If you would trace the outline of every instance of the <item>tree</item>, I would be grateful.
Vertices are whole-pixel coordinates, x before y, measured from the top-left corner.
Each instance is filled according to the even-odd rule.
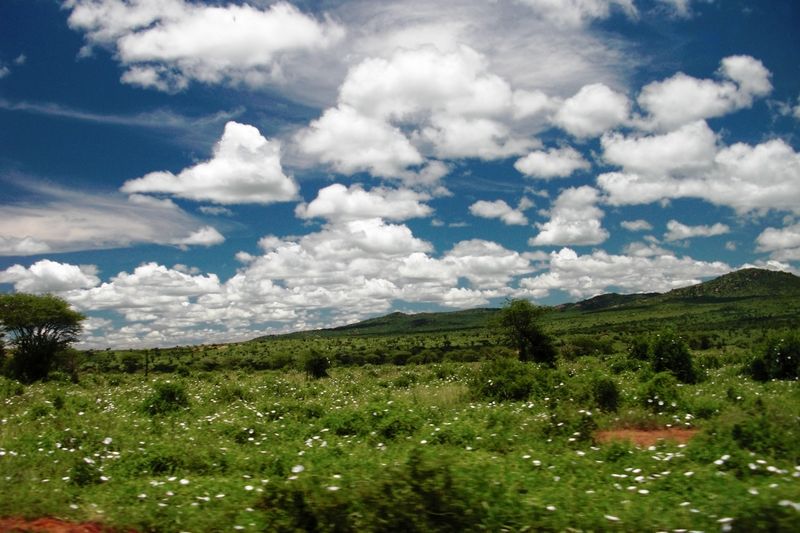
[[[545,308],[533,305],[529,301],[520,299],[508,300],[493,322],[494,329],[498,330],[510,345],[517,349],[521,361],[531,361],[543,363],[554,366],[556,357],[556,351],[551,338],[543,329],[540,323],[542,315],[547,312]]]
[[[53,366],[57,354],[77,340],[82,328],[81,323],[86,317],[80,313],[71,309],[66,301],[53,295],[35,295],[19,293],[0,295],[0,331],[8,335],[13,349],[13,356],[10,362],[10,370],[13,376],[21,381],[30,382],[46,378]]]

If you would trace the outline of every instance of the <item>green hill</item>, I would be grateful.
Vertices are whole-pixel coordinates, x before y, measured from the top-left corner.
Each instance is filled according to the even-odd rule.
[[[548,326],[554,333],[563,334],[623,331],[646,331],[670,325],[682,330],[697,331],[716,329],[741,329],[787,327],[797,327],[800,319],[800,277],[788,273],[752,268],[729,273],[709,281],[663,293],[618,294],[614,293],[603,294],[580,302],[555,306],[545,319]],[[372,336],[454,332],[483,329],[497,309],[472,309],[462,311],[409,314],[398,312],[335,328],[294,333],[282,336],[287,338]]]

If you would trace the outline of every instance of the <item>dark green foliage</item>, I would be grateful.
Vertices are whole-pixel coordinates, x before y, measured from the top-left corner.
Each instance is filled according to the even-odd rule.
[[[320,379],[328,376],[328,370],[331,365],[330,361],[327,356],[315,350],[311,350],[309,354],[306,357],[303,363],[303,368],[307,376],[316,379]]]
[[[606,376],[596,376],[591,380],[593,398],[595,403],[601,410],[608,411],[617,411],[620,401],[620,394],[618,386],[614,380]]]
[[[632,358],[637,360],[646,361],[650,359],[651,353],[651,349],[650,340],[644,336],[636,336],[630,342],[628,348],[628,355]]]
[[[660,372],[654,376],[641,387],[639,395],[641,404],[646,407],[656,412],[663,412],[674,411],[680,404],[680,397],[677,378],[671,372]]]
[[[143,408],[147,414],[154,415],[165,414],[183,409],[189,407],[189,398],[184,386],[182,384],[174,382],[159,382],[154,385],[154,392],[144,401]]]
[[[341,492],[324,490],[307,483],[268,484],[256,507],[265,513],[269,530],[280,531],[358,531],[459,532],[473,529],[485,518],[489,505],[481,505],[457,478],[447,457],[430,455],[415,448],[404,463],[369,481],[347,489],[346,495]]]
[[[697,381],[697,376],[694,366],[692,356],[687,345],[683,339],[670,331],[666,331],[656,336],[652,346],[652,367],[655,372],[670,372],[680,381],[684,383],[693,383]]]
[[[526,300],[516,299],[507,302],[493,321],[492,325],[506,341],[510,345],[517,349],[520,360],[526,362],[530,361],[543,363],[554,366],[557,354],[551,338],[543,329],[541,325],[542,316],[546,313],[546,309],[542,307],[537,307]]]
[[[762,352],[751,361],[748,370],[753,379],[764,381],[775,379],[797,380],[800,376],[800,335],[796,332],[772,335],[768,340]]]
[[[523,401],[528,399],[532,396],[541,397],[553,394],[562,376],[558,371],[523,362],[509,357],[502,357],[484,362],[471,378],[469,382],[470,391],[474,397],[478,399],[498,401]]]
[[[86,317],[71,309],[66,301],[53,295],[35,295],[19,293],[0,295],[0,331],[10,336],[10,343],[15,349],[8,368],[12,376],[24,382],[32,382],[46,378],[53,367],[57,354],[77,340],[82,328],[81,323]]]

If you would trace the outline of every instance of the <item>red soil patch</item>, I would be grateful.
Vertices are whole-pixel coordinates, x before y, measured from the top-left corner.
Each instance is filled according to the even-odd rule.
[[[52,518],[41,518],[33,520],[29,520],[18,518],[2,518],[0,521],[0,533],[108,533],[112,533],[116,530],[95,522],[74,523]]]
[[[654,445],[660,441],[674,441],[678,443],[686,443],[697,434],[698,429],[666,428],[668,429],[651,430],[629,429],[620,429],[600,431],[595,434],[596,440],[601,443],[607,443],[613,441],[628,441],[638,446],[642,447]]]

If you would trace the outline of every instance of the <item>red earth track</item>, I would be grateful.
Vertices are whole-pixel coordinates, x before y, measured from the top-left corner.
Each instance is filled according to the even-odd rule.
[[[120,530],[115,529],[96,522],[86,522],[80,523],[70,522],[55,518],[44,517],[31,520],[20,518],[0,518],[0,533],[114,533],[120,533]],[[131,529],[125,533],[134,533]]]

